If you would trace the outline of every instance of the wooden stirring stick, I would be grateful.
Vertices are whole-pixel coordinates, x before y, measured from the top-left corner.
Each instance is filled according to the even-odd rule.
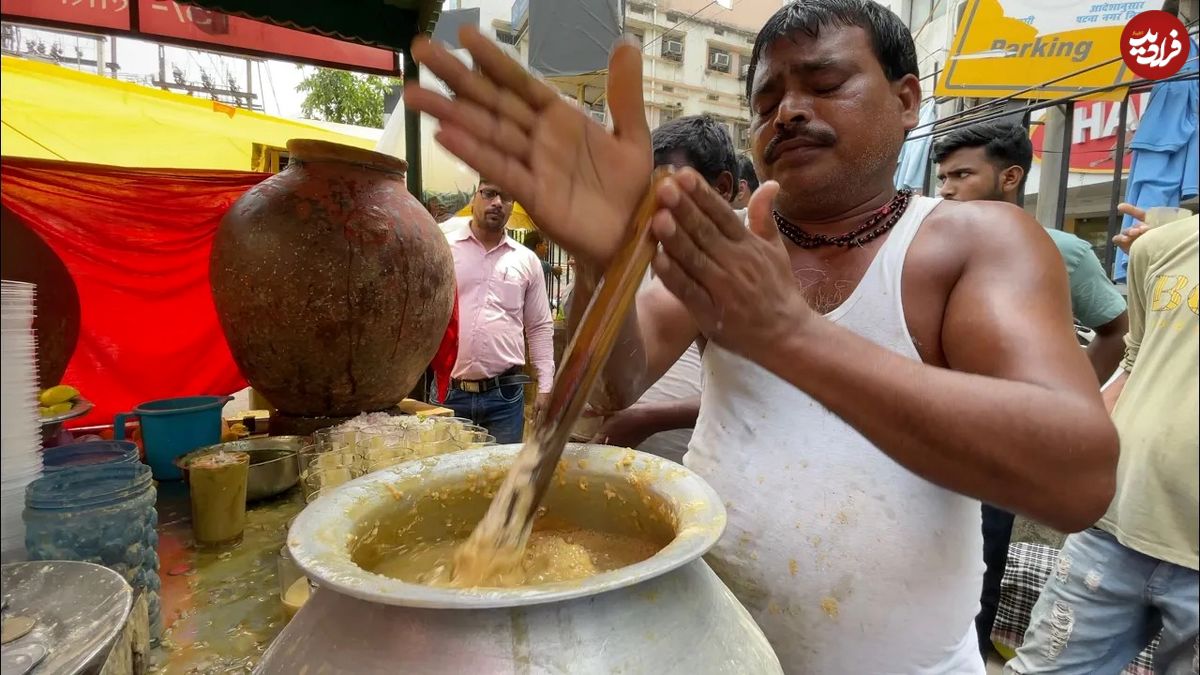
[[[656,250],[656,244],[650,232],[650,222],[658,207],[656,196],[658,185],[672,171],[666,167],[655,170],[648,191],[639,204],[629,228],[629,237],[607,270],[600,286],[594,294],[568,347],[550,393],[548,404],[536,424],[532,441],[522,450],[522,456],[536,448],[537,458],[531,473],[532,499],[518,499],[518,491],[501,489],[490,506],[488,515],[501,508],[505,523],[500,532],[523,535],[529,531],[534,515],[547,489],[573,427],[583,411],[586,401],[611,353],[619,331]]]

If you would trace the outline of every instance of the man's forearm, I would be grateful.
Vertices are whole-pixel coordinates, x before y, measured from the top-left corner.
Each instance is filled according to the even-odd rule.
[[[634,404],[644,389],[642,383],[646,369],[646,354],[638,326],[638,315],[635,301],[631,307],[616,339],[609,359],[601,376],[600,382],[589,398],[589,402],[598,410],[606,412],[620,410]],[[602,273],[580,262],[577,266],[577,275],[567,311],[568,341],[573,340],[586,309],[602,277]]]
[[[1087,354],[1090,361],[1101,385],[1109,380],[1118,368],[1125,349],[1123,334],[1097,334],[1087,349]]]
[[[630,410],[636,410],[641,417],[645,428],[649,430],[650,434],[679,429],[687,429],[694,428],[698,416],[700,405],[700,396],[690,398],[638,403]]]
[[[758,359],[761,365],[809,394],[899,463],[933,483],[1028,516],[1061,530],[1075,531],[1094,523],[1108,505],[1113,487],[1112,463],[1096,459],[1116,459],[1116,433],[1097,401],[1034,385],[928,366],[896,354],[827,321],[817,321],[811,329]]]
[[[539,324],[527,330],[527,340],[530,352],[530,360],[537,375],[538,393],[548,393],[552,387],[554,376],[554,350],[553,341],[554,327],[552,322],[547,321]]]
[[[1096,373],[1099,382],[1102,386],[1116,373],[1125,350],[1125,337],[1129,330],[1129,318],[1127,312],[1124,311],[1108,322],[1094,328],[1095,336],[1087,350],[1088,357]]]

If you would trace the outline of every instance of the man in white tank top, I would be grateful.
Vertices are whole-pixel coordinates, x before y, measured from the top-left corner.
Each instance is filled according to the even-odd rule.
[[[902,20],[872,0],[807,0],[785,6],[768,21],[756,39],[747,82],[752,111],[752,156],[764,182],[749,204],[748,228],[698,174],[686,168],[657,185],[655,285],[639,294],[592,401],[607,410],[631,405],[701,334],[706,338],[701,412],[685,463],[707,479],[726,500],[728,528],[707,559],[763,628],[787,672],[799,674],[984,673],[973,628],[981,576],[980,499],[1068,531],[1083,529],[1103,515],[1113,494],[1118,439],[1071,328],[1066,276],[1057,253],[1036,222],[1011,204],[955,203],[896,194],[891,181],[905,133],[916,126],[921,95],[914,43]],[[473,28],[459,35],[480,69],[470,72],[444,48],[418,40],[412,53],[456,92],[456,99],[409,86],[406,104],[442,120],[438,141],[484,175],[500,177],[545,232],[580,261],[574,308],[582,308],[626,236],[628,221],[647,188],[652,162],[644,111],[641,50],[628,42],[613,49],[606,90],[614,128],[607,130],[524,71]]]

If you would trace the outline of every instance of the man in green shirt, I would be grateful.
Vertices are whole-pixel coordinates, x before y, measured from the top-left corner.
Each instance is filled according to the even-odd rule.
[[[939,195],[946,199],[960,201],[989,200],[1018,204],[1032,161],[1032,144],[1024,128],[1010,123],[986,122],[954,131],[938,139],[933,148],[933,159],[938,163]],[[1126,301],[1108,278],[1089,244],[1075,235],[1055,229],[1046,229],[1066,264],[1070,286],[1072,312],[1079,323],[1095,331],[1095,338],[1088,348],[1088,355],[1100,383],[1106,382],[1116,370],[1124,348],[1123,338],[1127,328]],[[985,503],[982,511],[985,569],[980,612],[975,622],[981,650],[986,657],[991,648],[990,635],[998,607],[1001,582],[1006,564],[1014,515]]]
[[[1095,527],[1069,537],[1033,611],[1023,646],[1005,668],[1008,673],[1116,674],[1122,670],[1161,631],[1154,667],[1156,673],[1196,673],[1200,610],[1200,538],[1198,454],[1200,443],[1200,320],[1200,217],[1195,216],[1146,231],[1131,247],[1128,274],[1130,328],[1120,374],[1103,392],[1121,439],[1116,493],[1108,511]]]

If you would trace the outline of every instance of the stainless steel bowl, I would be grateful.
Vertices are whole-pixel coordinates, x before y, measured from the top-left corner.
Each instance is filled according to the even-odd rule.
[[[299,451],[306,441],[302,436],[277,436],[275,437],[253,438],[205,446],[176,459],[175,464],[182,470],[184,483],[188,482],[188,465],[198,457],[217,452],[246,452],[250,457],[247,491],[247,501],[254,501],[282,494],[296,485],[299,479]]]
[[[93,409],[93,404],[87,400],[80,398],[75,401],[71,410],[56,416],[40,419],[43,447],[49,446],[51,441],[57,437],[66,421],[85,415]]]

